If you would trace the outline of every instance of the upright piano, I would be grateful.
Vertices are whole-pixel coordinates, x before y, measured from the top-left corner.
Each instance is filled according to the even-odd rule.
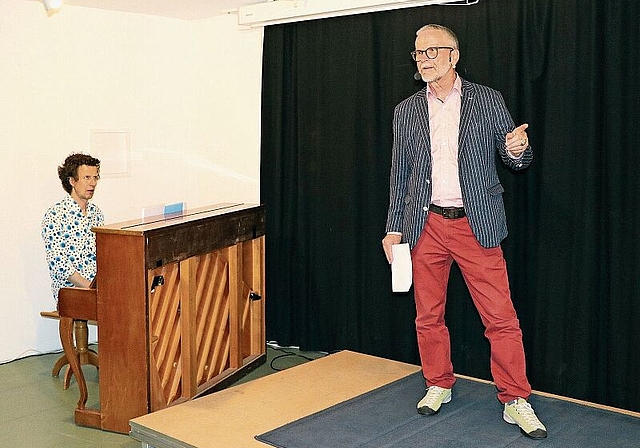
[[[99,409],[86,408],[87,394],[86,382],[78,362],[69,363],[80,387],[80,399],[74,414],[76,424],[128,434],[130,419],[206,394],[266,361],[264,248],[265,230],[264,206],[226,203],[188,211],[174,216],[162,216],[118,223],[95,228],[97,255],[97,283],[95,289],[67,288],[59,294],[60,331],[63,347],[69,359],[73,359],[72,326],[73,320],[95,320],[98,325],[99,385]]]

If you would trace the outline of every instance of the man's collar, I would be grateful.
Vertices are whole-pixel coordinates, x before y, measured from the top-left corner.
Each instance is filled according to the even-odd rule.
[[[81,207],[80,206],[76,200],[70,195],[72,194],[67,194],[63,201],[70,207],[77,209],[77,210],[82,211]],[[87,201],[87,210],[89,210],[92,206],[91,202]]]
[[[451,91],[449,92],[447,96],[451,94],[452,91],[456,91],[458,95],[462,95],[462,79],[458,74],[456,71],[456,77],[453,84]],[[435,95],[431,88],[431,84],[427,82],[427,95]]]

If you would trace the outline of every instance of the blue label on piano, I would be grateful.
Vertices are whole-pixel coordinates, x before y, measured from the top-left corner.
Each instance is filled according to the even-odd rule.
[[[164,215],[171,215],[182,214],[184,210],[184,202],[178,202],[180,203],[166,204],[164,207]]]

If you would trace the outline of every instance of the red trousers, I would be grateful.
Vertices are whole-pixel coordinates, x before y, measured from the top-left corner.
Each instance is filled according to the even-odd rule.
[[[506,266],[501,247],[485,249],[477,242],[466,217],[457,219],[446,219],[435,213],[429,213],[424,229],[412,252],[414,291],[417,312],[416,329],[422,368],[427,386],[435,385],[451,389],[455,381],[451,360],[450,337],[445,321],[446,294],[451,264],[455,261],[460,269],[485,328],[485,335],[490,342],[491,352],[490,366],[500,402],[505,403],[519,397],[527,399],[532,391],[526,376],[526,363],[519,322],[511,300]]]

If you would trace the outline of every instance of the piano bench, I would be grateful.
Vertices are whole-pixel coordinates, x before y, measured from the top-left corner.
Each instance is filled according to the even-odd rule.
[[[99,368],[98,355],[94,350],[89,349],[88,344],[88,323],[96,324],[92,321],[80,320],[74,321],[74,336],[76,347],[76,353],[79,359],[80,365],[93,365]],[[52,370],[52,376],[58,377],[61,370],[68,362],[66,355],[63,353],[61,357],[55,363]],[[63,389],[68,389],[73,373],[70,366],[65,373],[63,383]],[[45,318],[49,318],[59,320],[59,314],[57,310],[52,311],[41,311],[40,315]]]

